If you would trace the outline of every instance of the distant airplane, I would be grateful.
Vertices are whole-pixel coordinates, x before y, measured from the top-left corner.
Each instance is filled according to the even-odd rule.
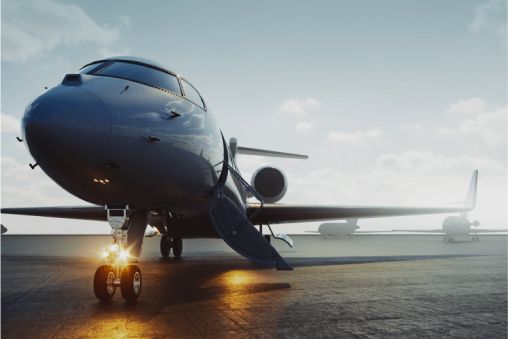
[[[360,227],[357,225],[358,219],[347,219],[346,222],[339,222],[323,223],[319,226],[317,231],[306,231],[306,233],[314,233],[322,235],[324,239],[330,237],[339,238],[352,237],[356,234],[372,234],[385,233],[390,231],[357,231]]]
[[[455,242],[457,237],[466,237],[471,236],[471,239],[474,243],[479,241],[479,233],[494,233],[506,232],[506,229],[478,229],[480,228],[473,229],[472,226],[476,227],[480,226],[478,221],[470,222],[465,213],[459,216],[449,216],[445,218],[441,229],[422,229],[418,230],[400,229],[392,230],[395,232],[407,232],[430,233],[439,233],[444,235],[443,241],[450,243]]]
[[[349,219],[344,222],[337,222],[323,223],[319,226],[317,231],[306,231],[306,233],[314,233],[319,234],[323,236],[323,238],[332,237],[350,237],[360,228],[357,224],[357,219]]]
[[[160,247],[162,256],[167,257],[171,250],[177,258],[182,254],[183,238],[220,237],[237,252],[258,264],[284,270],[293,269],[255,227],[279,223],[461,212],[472,210],[475,205],[477,170],[473,174],[468,197],[464,205],[459,207],[394,207],[328,206],[276,204],[286,193],[287,181],[283,171],[273,167],[261,167],[253,176],[251,185],[240,175],[235,159],[240,154],[304,159],[308,156],[238,146],[236,139],[231,138],[228,145],[210,108],[189,81],[155,62],[135,57],[117,57],[95,61],[86,65],[76,74],[67,74],[60,84],[44,93],[27,106],[22,122],[23,138],[35,162],[30,167],[39,167],[60,186],[77,197],[94,205],[75,207],[64,206],[48,207],[2,208],[1,213],[25,215],[108,221],[115,241],[103,254],[105,264],[98,267],[94,277],[94,293],[102,301],[110,300],[118,287],[127,301],[137,300],[142,288],[141,272],[137,264],[147,224],[155,226],[162,234]],[[248,197],[255,197],[260,203],[247,202]],[[234,107],[240,119],[242,107]]]

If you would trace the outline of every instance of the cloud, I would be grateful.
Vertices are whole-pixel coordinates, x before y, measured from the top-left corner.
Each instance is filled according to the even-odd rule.
[[[469,26],[469,30],[474,33],[477,33],[483,31],[496,34],[502,37],[506,37],[506,31],[507,27],[506,22],[506,1],[502,0],[489,0],[481,3],[475,8],[473,18]]]
[[[423,129],[424,127],[424,123],[420,121],[415,121],[417,122],[408,123],[404,123],[400,124],[399,129],[402,131],[419,131]]]
[[[494,173],[501,174],[505,172],[505,166],[499,161],[486,157],[474,157],[465,155],[455,156],[448,156],[437,154],[428,150],[409,150],[399,153],[387,154],[381,155],[376,161],[377,171],[391,171],[401,173],[424,173],[428,175],[448,174],[466,171],[470,171],[474,169],[481,169],[485,172],[490,174]]]
[[[98,51],[99,56],[100,58],[104,58],[122,56],[129,56],[131,53],[129,49],[121,49],[115,50],[117,49],[111,49],[111,48],[107,46],[102,46]]]
[[[74,45],[86,42],[95,43],[101,45],[108,45],[119,38],[119,28],[109,27],[101,25],[88,15],[82,8],[75,4],[62,3],[51,0],[28,1],[10,2],[3,4],[2,23],[2,59],[6,61],[23,62],[30,58],[38,56],[42,53],[53,49],[60,45]],[[129,22],[122,18],[120,25],[124,27]]]
[[[62,206],[89,205],[83,201],[71,195],[56,184],[38,167],[33,171],[28,166],[29,158],[23,163],[13,157],[3,155],[1,159],[1,193],[2,207],[39,206]],[[10,234],[87,234],[107,234],[110,230],[109,226],[104,222],[34,217],[2,214],[2,223],[7,226]],[[24,158],[23,154],[17,154]]]
[[[290,99],[286,101],[279,107],[278,111],[298,115],[304,115],[309,108],[313,108],[319,106],[320,102],[313,98],[310,97],[302,100]]]
[[[3,133],[8,133],[19,132],[20,130],[20,122],[18,119],[6,114],[2,113],[1,114],[0,125],[2,134]]]
[[[459,100],[449,106],[446,110],[447,113],[455,113],[467,115],[475,114],[480,113],[486,110],[487,104],[485,100],[481,98],[473,98],[467,99]]]
[[[373,139],[377,139],[383,136],[383,131],[379,129],[370,129],[372,130],[350,132],[338,131],[333,131],[328,134],[328,140],[333,141],[346,143],[353,144],[357,144],[363,141]]]
[[[296,126],[296,131],[299,132],[305,132],[315,127],[316,126],[314,123],[302,122],[298,122]]]
[[[453,112],[464,113],[470,116],[456,127],[444,127],[438,130],[439,135],[448,136],[460,134],[477,138],[483,141],[488,147],[496,146],[500,144],[506,144],[507,140],[507,106],[490,109],[483,99],[473,98],[474,99],[460,100],[449,107],[448,111]]]
[[[1,189],[2,203],[5,206],[24,206],[28,204],[39,205],[55,205],[84,204],[82,201],[66,192],[55,183],[39,168],[32,170],[27,163],[22,163],[10,156],[1,156],[1,179],[2,185]]]
[[[411,149],[406,151],[381,155],[375,159],[375,165],[370,169],[350,171],[332,168],[313,169],[302,175],[296,175],[291,171],[286,172],[289,184],[284,203],[341,205],[400,206],[446,206],[463,201],[473,169],[479,169],[478,204],[474,211],[470,213],[470,218],[479,219],[483,224],[493,228],[506,224],[506,163],[484,156],[471,156],[465,155],[449,156],[427,150]],[[439,215],[400,218],[361,219],[361,226],[370,225],[377,229],[390,229],[397,225],[406,228],[438,228],[445,216]],[[302,225],[303,230],[313,229],[310,225]]]

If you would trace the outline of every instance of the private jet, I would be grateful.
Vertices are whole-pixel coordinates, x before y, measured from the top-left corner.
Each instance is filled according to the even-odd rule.
[[[332,237],[336,238],[341,237],[352,237],[354,234],[360,228],[357,224],[357,219],[350,219],[345,222],[329,222],[320,224],[317,231],[306,231],[306,233],[320,234],[325,240],[328,237]]]
[[[398,229],[392,231],[397,232],[435,233],[442,234],[444,242],[451,243],[455,242],[457,238],[471,237],[471,242],[480,242],[479,233],[498,233],[507,232],[507,229],[488,229],[472,228],[477,227],[481,224],[477,221],[469,221],[466,213],[463,213],[459,216],[449,216],[444,219],[441,229],[418,229],[420,230]]]
[[[384,233],[388,231],[358,231],[361,227],[357,224],[358,220],[356,219],[348,219],[344,222],[328,222],[320,224],[317,231],[306,231],[306,233],[320,234],[325,240],[329,237],[336,238],[351,238],[357,234],[375,234]]]
[[[240,254],[260,265],[285,270],[292,269],[260,231],[261,227],[280,223],[460,212],[474,209],[477,172],[474,172],[470,192],[464,205],[452,207],[325,206],[278,204],[286,192],[288,183],[285,174],[275,167],[264,167],[255,172],[250,184],[241,176],[235,160],[238,154],[306,159],[305,155],[273,151],[240,146],[234,137],[227,142],[208,104],[189,80],[153,61],[132,57],[114,57],[91,62],[82,67],[79,72],[65,75],[61,83],[42,94],[27,106],[21,123],[22,135],[19,141],[24,142],[33,158],[32,169],[39,167],[62,188],[92,205],[76,206],[2,208],[1,213],[36,216],[107,221],[112,230],[113,244],[103,251],[103,261],[94,274],[93,287],[96,297],[103,302],[110,300],[118,287],[126,301],[134,301],[139,297],[142,287],[142,277],[138,261],[147,224],[153,225],[161,233],[160,248],[162,256],[181,257],[184,238],[219,237]]]

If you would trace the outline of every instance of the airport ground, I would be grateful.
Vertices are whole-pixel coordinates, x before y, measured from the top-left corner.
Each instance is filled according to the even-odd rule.
[[[255,266],[232,251],[220,240],[200,239],[184,240],[184,258],[163,260],[158,253],[159,237],[146,238],[140,267],[143,273],[143,293],[136,304],[126,304],[118,291],[110,304],[102,304],[95,299],[92,289],[92,278],[99,261],[100,249],[110,243],[110,236],[26,236],[2,235],[1,338],[65,338],[84,337],[103,338],[130,337],[134,338],[273,337],[301,338],[394,337],[460,337],[507,338],[507,236],[482,235],[479,243],[468,241],[446,244],[440,236],[357,236],[351,239],[323,239],[318,236],[295,236],[295,249],[290,249],[275,241],[276,246],[295,268],[293,272],[280,272]]]

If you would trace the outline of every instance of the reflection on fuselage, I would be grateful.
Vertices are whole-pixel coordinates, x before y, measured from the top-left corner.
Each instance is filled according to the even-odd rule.
[[[114,76],[107,76],[97,71],[92,74],[80,74],[76,82],[67,81],[40,96],[28,108],[23,121],[23,129],[29,150],[45,172],[61,186],[79,198],[94,204],[133,205],[140,207],[153,208],[160,206],[173,206],[177,209],[186,205],[203,203],[207,190],[216,183],[218,177],[215,165],[223,160],[223,146],[221,134],[212,113],[188,100],[181,95],[136,81]],[[136,67],[154,72],[160,72],[149,67],[131,64]],[[97,178],[107,179],[104,184],[98,184]]]

